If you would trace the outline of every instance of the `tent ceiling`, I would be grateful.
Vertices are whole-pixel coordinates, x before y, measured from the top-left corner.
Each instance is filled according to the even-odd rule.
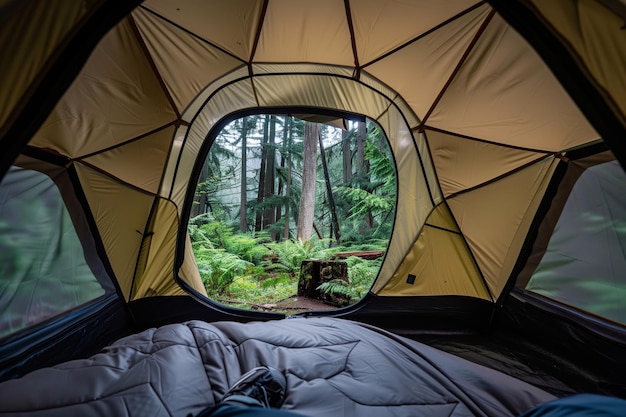
[[[69,157],[78,167],[109,256],[127,297],[173,291],[164,281],[173,279],[173,269],[164,274],[149,265],[138,265],[159,253],[159,265],[174,265],[173,240],[185,241],[170,230],[184,218],[185,196],[196,158],[207,138],[228,118],[243,110],[274,108],[294,109],[317,108],[351,112],[377,120],[388,135],[399,171],[400,195],[394,236],[376,288],[380,289],[400,270],[407,270],[412,250],[434,243],[418,241],[427,219],[440,204],[447,204],[462,236],[468,253],[461,255],[470,280],[444,291],[465,296],[467,288],[485,298],[496,298],[505,286],[531,219],[560,154],[601,139],[536,52],[486,2],[462,0],[438,1],[322,0],[314,2],[286,0],[196,1],[147,0],[105,35],[80,72],[29,144]],[[49,26],[53,36],[43,39],[38,25],[19,26],[19,17],[7,22],[21,37],[20,47],[8,51],[19,58],[6,65],[12,88],[2,91],[1,121],[6,127],[42,68],[85,14],[78,0],[48,4],[32,1],[20,9],[35,21]],[[624,42],[618,43],[611,28],[588,44],[589,36],[572,36],[572,13],[565,9],[569,21],[557,29],[572,39],[601,85],[612,91],[626,84],[625,75],[601,72],[606,67],[626,68]],[[98,199],[104,197],[138,203],[127,218]],[[597,15],[607,12],[586,0],[579,6]],[[548,17],[563,11],[538,6]],[[602,32],[593,17],[583,21]],[[626,103],[617,97],[614,104],[622,110]],[[182,268],[188,271],[193,261],[187,257]],[[115,223],[133,223],[123,230],[116,228]],[[0,38],[0,45],[11,45],[9,38]],[[142,291],[132,290],[132,283],[140,283]],[[154,223],[156,218],[170,220],[167,224]],[[476,287],[484,281],[489,289]]]

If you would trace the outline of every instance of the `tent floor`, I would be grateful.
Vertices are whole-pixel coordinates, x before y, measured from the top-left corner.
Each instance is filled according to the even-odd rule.
[[[471,361],[499,371],[529,383],[556,396],[563,396],[583,392],[603,394],[626,398],[626,382],[609,377],[602,369],[592,366],[593,361],[586,363],[574,363],[547,350],[540,346],[513,334],[496,333],[485,335],[476,334],[458,335],[414,335],[409,337],[415,340]]]

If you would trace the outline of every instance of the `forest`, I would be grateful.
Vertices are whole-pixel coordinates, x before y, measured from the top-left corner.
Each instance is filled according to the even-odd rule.
[[[329,276],[313,288],[316,293],[334,307],[354,304],[367,293],[378,273],[393,227],[397,190],[396,171],[386,137],[378,125],[370,121],[324,120],[310,116],[274,115],[267,114],[248,116],[232,121],[217,136],[211,145],[198,179],[188,229],[198,268],[209,297],[217,302],[241,308],[280,310],[281,302],[296,297],[303,268],[303,260],[327,260],[323,265],[347,264],[345,277]]]

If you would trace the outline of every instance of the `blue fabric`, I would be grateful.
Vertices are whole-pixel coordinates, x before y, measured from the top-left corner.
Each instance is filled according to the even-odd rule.
[[[518,417],[626,417],[626,400],[618,398],[593,394],[578,394],[571,396],[562,398],[545,403],[534,408],[522,414]]]
[[[578,394],[544,403],[520,415],[519,417],[626,417],[626,400],[618,398],[592,394]],[[224,402],[202,412],[196,417],[306,417],[300,414],[281,409],[245,406],[233,403]]]
[[[306,417],[301,414],[297,414],[290,411],[275,408],[253,407],[225,402],[204,411],[200,413],[197,417],[276,417]]]

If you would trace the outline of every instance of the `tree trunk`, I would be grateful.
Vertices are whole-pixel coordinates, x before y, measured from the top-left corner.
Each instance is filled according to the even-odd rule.
[[[264,201],[273,196],[275,192],[275,171],[276,149],[275,145],[276,123],[276,116],[270,116],[268,133],[266,143],[266,157],[264,183]],[[266,205],[266,206],[263,212],[263,229],[267,229],[275,223],[275,209],[272,207]]]
[[[304,149],[303,173],[302,184],[302,192],[300,202],[297,229],[297,238],[303,241],[309,240],[312,234],[315,204],[316,178],[317,162],[317,143],[320,132],[320,128],[319,124],[310,122],[305,122]]]
[[[343,179],[344,185],[348,185],[352,178],[352,155],[350,135],[348,131],[342,130],[342,142],[343,174]]]
[[[366,131],[366,126],[365,122],[358,122],[357,133],[357,176],[360,187],[371,192],[371,185],[369,179],[369,163],[365,157]],[[364,224],[361,231],[364,233],[373,227],[373,215],[368,211],[363,217]]]
[[[278,179],[278,185],[277,196],[284,196],[286,192],[285,187],[286,179],[284,178],[285,174],[285,170],[287,162],[287,158],[286,158],[288,150],[287,146],[289,123],[289,117],[285,116],[284,118],[280,157],[280,170],[281,174]],[[282,214],[283,204],[277,204],[275,210],[275,220],[278,224],[282,218]],[[281,235],[278,231],[272,234],[274,241],[280,241]],[[289,218],[287,214],[284,221],[288,222]],[[288,206],[288,200],[286,205],[284,206]]]
[[[265,115],[264,131],[261,143],[261,162],[259,172],[259,182],[257,198],[255,229],[256,232],[263,230],[263,213],[261,206],[265,196],[264,185],[265,187],[265,175],[267,160],[267,148],[266,144],[268,135],[269,115]]]
[[[208,198],[206,192],[197,193],[194,198],[194,203],[191,208],[190,213],[190,218],[193,218],[201,214],[205,214],[208,210]],[[208,178],[208,164],[206,160],[205,161],[199,177],[197,184],[200,184],[206,182]]]
[[[283,239],[287,241],[290,237],[290,215],[291,193],[292,162],[291,161],[291,140],[292,136],[291,129],[291,118],[286,116],[285,125],[288,126],[287,131],[286,139],[287,159],[286,161],[287,167],[285,199],[286,200],[285,207],[285,223],[283,233]]]
[[[240,230],[244,233],[248,231],[247,218],[247,142],[248,118],[244,117],[242,121],[241,142],[241,175],[240,188],[241,186],[240,195]]]
[[[323,142],[321,135],[319,135],[319,141],[320,153],[323,170],[331,215],[332,224],[330,236],[332,239],[333,233],[333,228],[337,244],[341,243],[340,242],[340,233],[337,216],[335,204],[332,191],[332,186],[330,181]]]

